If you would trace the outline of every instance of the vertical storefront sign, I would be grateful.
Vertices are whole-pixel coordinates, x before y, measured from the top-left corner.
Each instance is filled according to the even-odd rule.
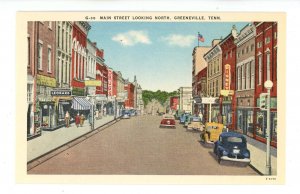
[[[228,64],[225,65],[225,69],[224,76],[225,76],[224,83],[224,89],[226,90],[230,90],[230,65]]]
[[[112,96],[113,94],[112,95],[112,90],[113,76],[113,71],[110,69],[108,69],[108,96]]]

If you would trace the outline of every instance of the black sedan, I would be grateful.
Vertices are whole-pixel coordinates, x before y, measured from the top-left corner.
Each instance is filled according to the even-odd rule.
[[[222,159],[223,160],[242,162],[248,165],[250,162],[250,152],[247,148],[247,142],[245,137],[241,134],[230,132],[224,132],[219,136],[219,140],[215,142],[214,151],[218,159],[219,164],[220,163]]]

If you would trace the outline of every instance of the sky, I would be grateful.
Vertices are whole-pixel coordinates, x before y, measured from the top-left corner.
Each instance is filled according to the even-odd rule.
[[[204,38],[204,42],[200,42],[199,46],[210,46],[213,39],[225,38],[231,31],[234,24],[239,32],[248,22],[237,23],[227,22],[217,23],[201,22],[170,22],[166,23],[152,22],[90,22],[91,28],[88,34],[88,38],[93,42],[97,42],[97,47],[104,50],[104,55],[105,63],[115,71],[121,71],[123,78],[133,81],[135,75],[143,90],[162,90],[170,92],[176,90],[180,87],[192,86],[192,54],[194,47],[198,45],[197,36],[199,32]]]

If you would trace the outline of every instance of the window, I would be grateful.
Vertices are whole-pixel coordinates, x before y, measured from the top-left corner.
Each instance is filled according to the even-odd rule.
[[[252,44],[251,47],[251,53],[254,49],[254,44]]]
[[[62,29],[62,50],[64,50],[64,29]]]
[[[265,44],[271,43],[270,42],[270,37],[266,37],[265,40]]]
[[[242,67],[242,89],[245,89],[245,80],[246,82],[245,75],[245,64],[243,64]]]
[[[257,48],[261,48],[262,46],[262,42],[258,42],[257,44]]]
[[[60,70],[61,68],[60,78],[60,82],[64,82],[64,65],[65,63],[63,59],[61,61]]]
[[[252,61],[250,62],[251,72],[251,87],[250,85],[251,89],[254,89],[255,83],[255,65],[254,61]]]
[[[41,70],[42,70],[42,44],[40,43],[38,43],[38,69]]]
[[[246,49],[246,53],[250,52],[249,51],[249,46],[247,46]]]
[[[27,51],[27,56],[28,58],[27,60],[28,64],[27,65],[29,68],[30,64],[30,37],[28,37],[27,40],[27,48],[28,46]]]
[[[250,89],[250,72],[251,74],[250,69],[250,63],[246,63],[248,64],[245,64],[246,68],[246,84],[245,89]]]
[[[259,70],[258,75],[258,85],[261,85],[262,83],[262,55],[259,55],[258,58],[258,72]]]
[[[67,60],[65,60],[64,65],[64,83],[67,83]]]
[[[58,31],[57,35],[58,39],[58,47],[60,47],[60,26],[58,26]]]
[[[219,96],[218,91],[219,91],[219,87],[218,80],[216,80],[216,96]]]
[[[50,72],[51,72],[51,48],[48,47],[48,54],[47,67],[47,71]]]
[[[277,39],[277,32],[274,32],[274,39]]]
[[[267,62],[266,60],[267,66],[267,80],[270,80],[270,52],[267,52]]]
[[[48,28],[51,29],[52,29],[52,22],[50,20],[48,23]]]
[[[228,53],[225,54],[225,58],[227,61],[228,57]]]
[[[58,78],[59,80],[59,68],[60,56],[57,57],[56,71],[55,69],[57,82],[59,82]]]
[[[238,67],[237,70],[238,80],[238,84],[237,82],[238,88],[237,86],[238,90],[241,90],[241,67]]]
[[[33,85],[31,84],[27,84],[27,102],[32,102],[32,94],[33,90],[32,92]]]
[[[233,53],[231,49],[230,54],[230,58],[232,58],[232,53]]]
[[[242,56],[244,53],[244,49],[242,49]]]

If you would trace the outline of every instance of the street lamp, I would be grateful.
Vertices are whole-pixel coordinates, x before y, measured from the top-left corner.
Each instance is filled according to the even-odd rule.
[[[267,90],[268,97],[267,98],[267,122],[266,137],[267,141],[266,150],[266,175],[271,175],[271,162],[270,145],[270,97],[270,91],[273,86],[273,82],[271,80],[267,80],[266,82],[265,80],[264,86]]]

